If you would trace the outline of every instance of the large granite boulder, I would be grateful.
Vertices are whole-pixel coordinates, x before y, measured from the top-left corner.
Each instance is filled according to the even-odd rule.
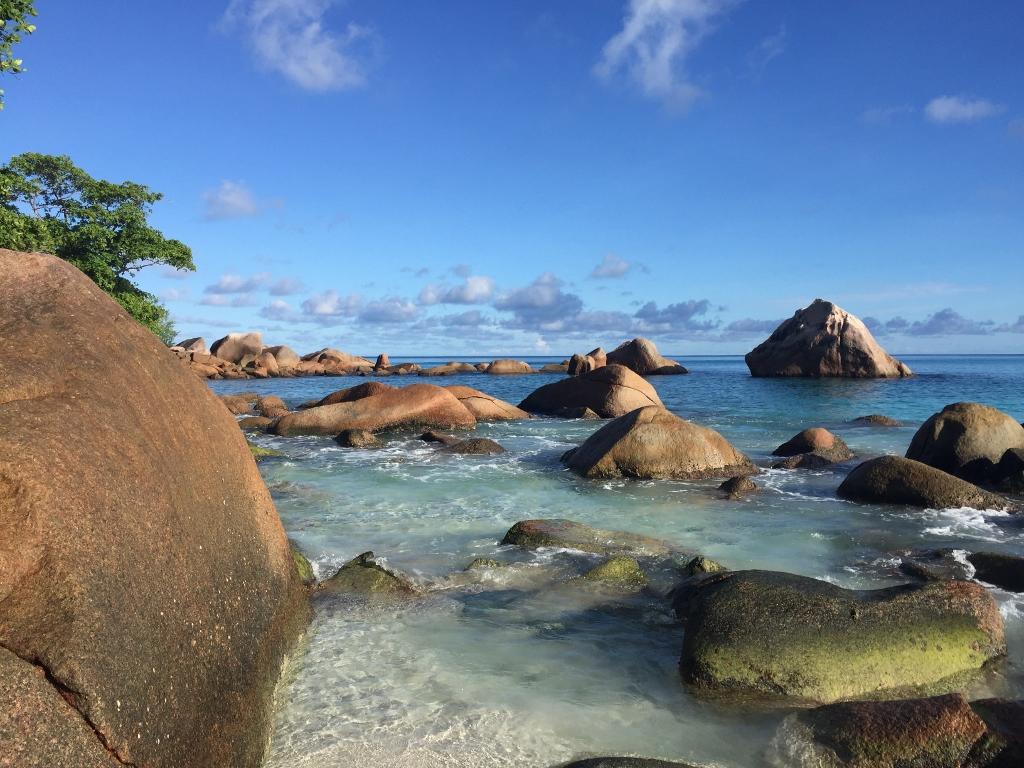
[[[900,504],[937,509],[965,507],[980,509],[1006,509],[1014,506],[1008,499],[982,489],[966,481],[918,461],[895,456],[882,456],[865,462],[855,467],[839,486],[837,493],[841,498],[872,503]]]
[[[286,415],[276,421],[271,430],[276,434],[287,436],[307,434],[336,435],[345,430],[362,429],[374,432],[390,429],[420,428],[443,429],[475,426],[476,418],[450,391],[436,385],[420,383],[404,387],[392,387],[376,382],[369,382],[376,385],[375,393],[356,399],[313,407]]]
[[[1010,416],[994,408],[979,403],[959,402],[947,406],[926,420],[915,434],[906,453],[907,458],[916,460],[974,482],[998,482],[998,466],[1007,450],[1024,449],[1024,427]]]
[[[69,263],[49,256],[0,250],[0,593],[0,764],[57,767],[134,765],[161,768],[261,765],[269,728],[269,707],[281,660],[309,610],[282,525],[240,430],[221,401],[147,330]]]
[[[193,337],[177,342],[174,346],[182,349],[188,353],[209,354],[203,337]]]
[[[499,359],[493,361],[486,367],[485,372],[489,374],[502,375],[527,374],[536,372],[527,362],[510,359]]]
[[[579,446],[564,456],[568,467],[584,477],[597,478],[625,477],[659,479],[695,479],[755,474],[757,470],[751,461],[714,430],[680,418],[659,406],[647,406],[632,411],[604,425]]]
[[[754,377],[792,376],[815,377],[890,378],[911,376],[912,372],[906,365],[887,354],[861,320],[828,301],[817,299],[810,305],[796,312],[793,317],[783,322],[768,339],[746,355],[746,363]]]
[[[989,661],[1006,653],[1002,619],[995,601],[983,586],[966,581],[934,581],[866,591],[847,590],[824,581],[791,574],[765,571],[737,571],[709,575],[682,586],[676,593],[675,608],[686,627],[680,668],[684,681],[700,689],[742,696],[786,697],[805,702],[830,702],[848,699],[891,697],[921,690],[934,693],[957,690],[967,677]]]
[[[275,358],[279,370],[283,373],[287,372],[296,367],[301,362],[301,358],[295,351],[288,347],[283,345],[275,345],[277,346],[266,347],[263,351],[270,354]]]
[[[529,419],[531,415],[525,411],[502,400],[470,387],[457,385],[451,385],[446,387],[479,421],[505,421]]]
[[[369,371],[373,369],[373,363],[366,359],[334,348],[324,348],[302,356],[300,363],[322,366],[324,372],[339,374],[362,370]]]
[[[687,369],[678,363],[668,359],[659,354],[655,345],[652,341],[644,338],[636,338],[622,344],[606,355],[607,364],[617,364],[625,366],[641,376],[656,375],[684,374],[688,373]]]
[[[664,556],[676,551],[674,547],[663,540],[627,532],[598,529],[571,520],[561,519],[534,519],[516,522],[500,542],[504,545],[515,545],[529,550],[544,547],[556,547],[609,555]]]
[[[557,381],[540,387],[525,398],[518,406],[525,411],[538,414],[559,415],[575,409],[590,409],[602,418],[615,418],[638,408],[653,405],[661,406],[662,402],[653,387],[648,382],[626,367],[619,365],[607,365],[591,372]]]
[[[242,366],[255,359],[263,350],[262,336],[257,332],[239,333],[235,332],[221,338],[214,342],[209,349],[211,355],[227,362]]]
[[[381,382],[371,381],[333,392],[314,403],[311,407],[316,407],[354,401],[386,392],[394,391],[395,387]]]
[[[479,373],[478,369],[470,363],[454,361],[428,368],[422,368],[416,371],[417,375],[430,377],[435,376],[445,376],[463,373]]]
[[[585,355],[577,353],[572,356],[567,364],[566,373],[571,376],[575,376],[595,370],[607,364],[607,356],[604,350],[600,346]]]

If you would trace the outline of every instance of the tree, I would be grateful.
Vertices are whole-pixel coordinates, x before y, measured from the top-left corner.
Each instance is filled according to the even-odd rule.
[[[146,221],[152,206],[163,196],[138,183],[127,181],[118,184],[94,178],[73,164],[69,157],[27,153],[12,158],[6,166],[0,167],[0,247],[52,253],[72,263],[115,299],[134,317],[168,344],[173,340],[174,329],[166,310],[153,295],[142,290],[131,280],[141,269],[155,265],[166,265],[178,270],[195,270],[191,250],[178,240],[166,238]]]
[[[35,30],[35,25],[28,23],[28,18],[37,16],[33,0],[0,0],[0,74],[9,72],[15,74],[23,72],[22,59],[14,58],[13,51],[14,45],[21,41],[22,35],[32,34]],[[4,105],[3,95],[4,91],[0,88],[0,111]]]

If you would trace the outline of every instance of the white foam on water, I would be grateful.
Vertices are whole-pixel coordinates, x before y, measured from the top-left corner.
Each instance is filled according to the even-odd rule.
[[[997,510],[980,510],[968,507],[959,508],[925,509],[920,514],[938,524],[923,528],[923,534],[945,538],[964,537],[992,542],[1001,541],[1005,538],[1005,534],[993,520],[1010,517],[1009,513]]]

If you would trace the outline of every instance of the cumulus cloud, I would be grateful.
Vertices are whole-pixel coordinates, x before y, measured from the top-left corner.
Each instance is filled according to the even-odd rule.
[[[701,94],[701,89],[691,82],[685,68],[686,61],[707,34],[714,19],[734,6],[736,0],[629,0],[621,30],[608,40],[594,69],[596,75],[607,82],[622,73],[636,84],[646,96],[661,100],[672,108],[686,110]]]
[[[253,295],[248,293],[237,293],[233,294],[217,293],[210,293],[203,296],[199,303],[203,305],[219,307],[234,307],[232,308],[254,306],[258,303]]]
[[[335,290],[331,289],[311,296],[302,302],[301,309],[304,316],[317,322],[330,322],[356,316],[362,307],[362,297],[356,294],[341,295]]]
[[[730,322],[723,330],[724,332],[738,337],[768,334],[772,333],[783,321],[781,320],[759,320],[751,318],[746,318]]]
[[[994,331],[998,332],[1019,333],[1024,334],[1024,315],[1020,315],[1016,321],[1017,322],[999,325]]]
[[[271,278],[270,274],[263,272],[247,277],[230,273],[226,273],[220,277],[216,283],[206,286],[203,291],[208,294],[226,294],[249,293],[263,289],[269,282]]]
[[[358,317],[361,322],[372,323],[400,323],[412,320],[419,314],[419,308],[409,300],[394,297],[368,302],[363,309],[359,312]]]
[[[296,319],[296,314],[294,309],[285,300],[275,299],[260,309],[259,313],[261,317],[276,321],[288,321]]]
[[[264,208],[244,183],[230,180],[223,180],[217,188],[208,190],[202,194],[205,205],[204,218],[211,221],[253,217],[260,214]]]
[[[682,330],[695,331],[712,331],[721,324],[717,319],[698,319],[708,314],[711,305],[707,298],[670,304],[660,309],[655,302],[648,302],[639,308],[633,316],[639,321],[637,327],[644,332],[677,332]]]
[[[313,91],[346,90],[366,85],[367,70],[377,39],[371,27],[350,22],[344,29],[334,30],[327,25],[326,15],[334,0],[232,0],[222,19],[223,28],[242,30],[259,63],[267,69],[278,72],[302,88]]]
[[[628,274],[633,265],[630,262],[615,254],[609,253],[604,256],[599,264],[594,268],[590,274],[592,278],[604,279],[611,278],[619,278]]]
[[[926,118],[931,122],[940,123],[965,123],[974,122],[997,115],[1003,111],[1003,107],[986,99],[952,95],[945,95],[934,98],[926,105],[924,110]]]
[[[492,319],[486,316],[479,310],[469,310],[464,312],[445,315],[438,318],[440,325],[447,327],[462,328],[476,328],[482,326],[494,324]]]
[[[276,296],[285,296],[297,294],[304,290],[304,285],[299,281],[293,278],[285,277],[277,280],[269,286],[269,294]]]
[[[514,320],[508,323],[509,327],[548,330],[559,330],[566,327],[566,320],[575,317],[583,308],[583,301],[574,294],[564,292],[561,287],[565,284],[551,272],[545,272],[527,286],[512,291],[497,298],[494,303],[496,309],[513,312]]]
[[[861,115],[861,121],[869,125],[887,125],[897,118],[915,112],[915,108],[909,105],[898,105],[896,106],[873,107],[865,110]]]
[[[180,301],[186,299],[189,294],[188,288],[171,288],[159,293],[159,299],[166,301]]]
[[[951,308],[946,308],[935,313],[922,321],[916,321],[909,325],[905,332],[911,335],[982,335],[992,331],[994,324],[991,320],[976,321],[966,318]]]
[[[464,278],[463,284],[450,286],[431,284],[424,287],[419,296],[419,302],[424,305],[445,304],[480,304],[488,302],[493,296],[495,287],[494,281],[491,277],[461,274]]]

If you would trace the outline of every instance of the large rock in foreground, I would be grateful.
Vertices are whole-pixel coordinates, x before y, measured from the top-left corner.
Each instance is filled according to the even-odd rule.
[[[20,766],[100,766],[128,764],[158,768],[260,765],[268,734],[268,708],[282,657],[307,608],[282,526],[243,437],[227,408],[154,337],[69,263],[48,256],[0,251],[0,580],[0,761]]]
[[[847,699],[890,697],[923,690],[934,693],[956,690],[969,674],[1006,652],[1001,615],[991,595],[977,583],[960,581],[931,582],[867,591],[853,591],[807,577],[769,571],[742,571],[714,574],[679,590],[675,608],[686,626],[680,667],[684,680],[698,688],[721,693],[788,697],[803,701],[830,702]]]
[[[907,458],[916,460],[973,482],[996,482],[1002,479],[999,475],[999,465],[1007,451],[1024,448],[1024,427],[1010,416],[994,408],[979,403],[959,402],[947,406],[926,420],[915,434],[906,453]]]
[[[658,375],[684,374],[688,373],[687,369],[678,363],[668,359],[659,354],[655,345],[652,341],[644,338],[636,338],[622,344],[607,354],[607,364],[617,364],[625,366],[641,376]]]
[[[585,477],[598,478],[623,477],[658,479],[696,479],[756,474],[757,469],[750,460],[714,430],[680,418],[658,405],[637,409],[606,424],[577,448],[566,455],[566,462],[570,469]]]
[[[811,305],[796,312],[793,317],[783,322],[768,339],[746,355],[745,361],[754,377],[804,376],[808,377],[892,378],[909,376],[913,374],[906,365],[886,353],[861,320],[830,302],[817,298]]]
[[[638,408],[653,405],[661,406],[662,402],[653,387],[636,373],[621,365],[607,365],[593,371],[542,386],[526,397],[518,406],[529,413],[559,415],[571,411],[589,408],[602,418],[615,418]]]
[[[286,415],[276,421],[271,430],[276,434],[287,436],[307,434],[336,435],[345,430],[364,430],[375,432],[390,429],[419,428],[443,429],[475,426],[476,418],[450,391],[436,385],[419,383],[404,387],[394,387],[370,381],[364,391],[370,393],[356,399],[317,406]],[[347,391],[351,394],[357,387]]]
[[[979,509],[1006,509],[1013,506],[1008,499],[986,491],[966,481],[918,461],[894,456],[883,456],[864,462],[853,469],[840,485],[836,493],[842,498],[863,502],[899,504],[937,509],[967,507]]]
[[[470,387],[458,385],[451,385],[446,387],[479,421],[504,421],[530,419],[530,414],[525,411],[502,400]]]

